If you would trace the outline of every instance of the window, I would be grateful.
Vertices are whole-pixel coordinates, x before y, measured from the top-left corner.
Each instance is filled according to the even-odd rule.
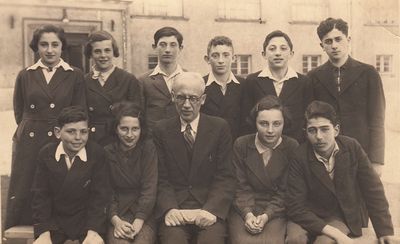
[[[251,55],[236,55],[236,59],[235,62],[232,62],[231,67],[232,73],[236,75],[241,75],[245,76],[249,74],[251,71]]]
[[[261,21],[261,4],[260,0],[245,0],[247,1],[239,0],[221,0],[217,2],[218,6],[218,19],[244,20],[257,20]]]
[[[317,67],[321,64],[321,55],[303,55],[302,64],[302,69],[304,74]]]
[[[392,55],[377,55],[376,58],[376,68],[379,73],[391,73],[392,71]]]
[[[169,1],[161,0],[135,0],[133,3],[133,14],[135,15],[148,16],[161,16],[182,17],[183,15],[183,0],[167,0]]]
[[[157,66],[158,62],[158,56],[156,55],[149,55],[148,58],[148,68],[149,70],[153,69]]]
[[[307,1],[301,0],[292,0],[291,3],[291,14],[292,22],[318,23],[324,19],[328,16],[329,16],[329,10],[328,1],[324,0],[311,0]]]

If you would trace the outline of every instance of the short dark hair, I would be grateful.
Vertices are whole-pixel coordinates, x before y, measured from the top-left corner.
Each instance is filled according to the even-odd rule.
[[[232,41],[229,37],[223,36],[216,36],[210,40],[207,47],[207,56],[210,52],[211,48],[220,45],[225,45],[232,48],[232,53],[234,50]]]
[[[271,95],[267,95],[259,100],[250,112],[250,116],[247,120],[247,122],[254,126],[256,122],[256,119],[260,111],[267,110],[275,109],[281,111],[282,115],[284,119],[284,126],[286,127],[290,126],[291,122],[291,117],[290,113],[286,107],[285,107],[277,96]]]
[[[347,37],[348,35],[348,24],[343,19],[339,18],[338,19],[332,18],[328,18],[322,21],[321,21],[317,29],[317,33],[320,40],[322,40],[325,35],[334,29],[336,29],[340,31]]]
[[[122,102],[114,103],[112,106],[112,113],[114,117],[113,128],[114,128],[113,133],[117,139],[116,130],[120,122],[123,117],[129,117],[138,118],[140,125],[141,132],[140,136],[139,141],[141,141],[145,139],[147,135],[147,128],[145,120],[143,111],[140,106],[139,106],[135,103],[128,101],[120,101]]]
[[[306,122],[310,120],[311,119],[320,117],[328,119],[332,124],[334,126],[338,125],[339,123],[339,119],[335,110],[331,105],[327,103],[322,101],[314,100],[307,107],[305,112],[305,116]]]
[[[31,41],[29,45],[31,49],[35,52],[39,51],[38,50],[38,47],[39,41],[43,33],[55,33],[61,42],[62,44],[62,50],[65,50],[67,47],[67,43],[65,33],[63,28],[55,25],[47,24],[48,25],[43,25],[37,28],[34,32]]]
[[[111,40],[112,44],[113,51],[114,57],[119,57],[119,51],[118,46],[116,41],[112,35],[106,31],[102,30],[98,31],[96,31],[92,33],[89,35],[87,43],[86,43],[84,52],[86,57],[89,58],[91,57],[92,51],[92,43],[107,40]]]
[[[267,35],[264,41],[263,46],[263,50],[265,53],[266,49],[266,48],[271,40],[272,39],[276,37],[283,37],[287,42],[289,46],[291,51],[293,50],[293,44],[289,36],[285,33],[279,30],[275,30]]]
[[[88,122],[89,118],[88,119],[88,115],[85,110],[82,106],[69,106],[71,107],[67,107],[63,108],[57,118],[57,125],[60,129],[61,128],[66,124],[71,123],[84,121]]]
[[[154,37],[154,45],[155,47],[158,43],[159,39],[160,39],[163,37],[175,36],[177,40],[180,47],[182,46],[183,38],[182,34],[179,31],[172,27],[163,27],[155,32]]]

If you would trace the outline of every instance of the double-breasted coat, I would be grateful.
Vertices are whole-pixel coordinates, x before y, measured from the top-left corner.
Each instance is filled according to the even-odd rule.
[[[113,141],[113,121],[114,117],[111,112],[113,104],[122,101],[130,101],[141,107],[142,98],[141,97],[142,92],[140,84],[134,75],[120,68],[116,67],[114,71],[112,72],[103,86],[101,86],[98,80],[92,78],[92,72],[87,74],[85,78],[87,90],[87,102],[89,118],[89,125],[91,134],[90,137],[98,143],[103,146],[107,145]]]
[[[49,142],[57,140],[53,133],[57,116],[63,108],[74,105],[80,105],[85,108],[86,106],[85,86],[84,79],[82,72],[77,68],[72,67],[72,70],[65,70],[62,66],[56,70],[48,85],[41,68],[33,69],[25,69],[20,72],[17,77],[14,89],[14,113],[16,122],[18,126],[13,138],[13,154],[10,183],[8,194],[7,216],[5,226],[7,228],[17,225],[28,225],[32,224],[31,203],[31,187],[36,168],[36,163],[35,159],[40,149]]]
[[[317,160],[311,144],[307,142],[303,144],[296,150],[294,159],[290,165],[288,178],[287,205],[289,218],[314,235],[320,235],[322,230],[326,224],[326,220],[332,217],[341,217],[353,236],[361,236],[362,218],[360,214],[360,207],[361,199],[365,200],[368,212],[376,233],[378,237],[389,235],[393,235],[393,228],[387,200],[385,196],[383,186],[378,176],[372,167],[370,162],[366,154],[360,145],[355,139],[348,137],[339,135],[336,139],[339,149],[335,157],[335,167],[333,181],[329,176],[324,165]]]
[[[235,186],[234,174],[231,160],[232,144],[230,132],[227,122],[220,118],[200,113],[198,129],[194,144],[192,157],[190,158],[186,150],[185,140],[181,131],[181,123],[178,116],[168,119],[159,122],[154,129],[154,141],[156,145],[159,161],[159,168],[158,191],[155,216],[158,218],[164,216],[168,210],[175,208],[180,209],[182,204],[188,199],[193,199],[197,201],[201,208],[224,220],[228,214],[233,198]]]
[[[384,160],[385,136],[384,124],[385,114],[385,98],[381,79],[378,73],[373,66],[360,62],[349,57],[346,63],[340,69],[341,76],[340,89],[338,93],[335,77],[335,72],[338,72],[336,67],[329,61],[313,70],[308,75],[312,83],[313,98],[331,104],[337,112],[340,122],[340,133],[347,136],[357,139],[370,158],[371,162],[383,164]]]

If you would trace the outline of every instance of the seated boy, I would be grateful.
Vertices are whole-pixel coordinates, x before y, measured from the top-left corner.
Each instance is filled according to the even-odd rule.
[[[107,212],[106,208],[109,202],[109,186],[103,149],[98,145],[88,141],[88,117],[84,109],[78,106],[64,108],[57,119],[57,126],[54,130],[56,137],[61,140],[59,144],[52,143],[45,146],[40,150],[37,162],[38,166],[33,185],[33,200],[32,205],[33,211],[34,233],[36,239],[34,243],[63,243],[67,240],[77,240],[81,243],[104,243],[100,235],[105,233]]]
[[[306,230],[299,228],[294,232],[288,233],[288,244],[310,243],[306,239],[312,240],[314,244],[353,243],[352,237],[362,236],[362,221],[360,213],[360,202],[364,199],[376,234],[379,239],[379,243],[394,243],[393,237],[394,231],[388,204],[380,178],[373,168],[369,159],[359,143],[353,138],[339,135],[339,129],[338,118],[333,107],[327,103],[320,101],[314,101],[307,108],[305,113],[307,142],[302,144],[297,150],[289,169],[287,196],[288,214],[290,219]]]

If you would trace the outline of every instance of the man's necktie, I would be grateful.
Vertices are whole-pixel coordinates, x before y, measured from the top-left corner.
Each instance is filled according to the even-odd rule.
[[[188,144],[189,148],[192,149],[193,147],[194,142],[194,138],[191,131],[191,127],[189,123],[188,123],[185,130],[183,134],[185,139]]]

